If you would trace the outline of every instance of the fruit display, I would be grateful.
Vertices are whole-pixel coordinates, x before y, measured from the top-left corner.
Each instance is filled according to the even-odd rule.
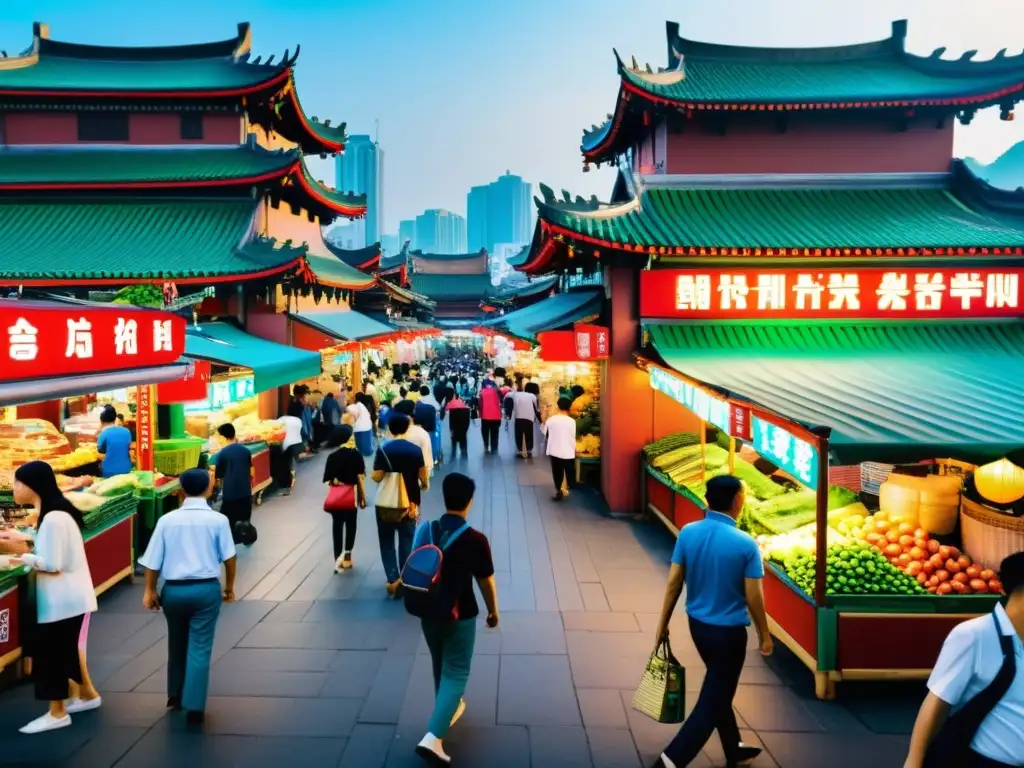
[[[71,453],[46,460],[55,472],[64,472],[88,465],[96,462],[101,459],[101,455],[97,450],[95,444],[85,444],[79,446]]]
[[[828,594],[839,595],[917,595],[926,593],[926,589],[914,578],[901,571],[887,560],[879,551],[863,542],[848,542],[829,545],[827,553],[826,590]],[[813,595],[815,589],[816,569],[817,565],[813,552],[797,551],[779,563],[788,576],[806,594]]]
[[[589,434],[578,437],[576,443],[576,453],[578,457],[596,457],[600,455],[600,436]]]

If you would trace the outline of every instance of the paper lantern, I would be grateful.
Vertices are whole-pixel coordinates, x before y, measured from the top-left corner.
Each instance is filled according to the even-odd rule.
[[[975,485],[979,493],[983,498],[998,504],[1010,504],[1024,497],[1024,470],[1005,458],[980,467],[974,473]]]

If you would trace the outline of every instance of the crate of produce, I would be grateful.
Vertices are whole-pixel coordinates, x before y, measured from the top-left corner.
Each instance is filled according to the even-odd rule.
[[[198,438],[182,438],[167,440],[158,440],[154,442],[154,468],[163,474],[176,476],[189,469],[198,466],[200,456],[202,452],[203,440]]]

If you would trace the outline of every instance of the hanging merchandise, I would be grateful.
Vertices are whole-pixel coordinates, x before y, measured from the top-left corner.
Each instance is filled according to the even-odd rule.
[[[1024,497],[1024,469],[1004,458],[980,467],[974,473],[975,486],[982,497],[994,503],[1003,505],[1012,503]]]

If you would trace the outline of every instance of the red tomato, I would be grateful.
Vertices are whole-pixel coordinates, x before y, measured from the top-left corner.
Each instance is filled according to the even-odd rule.
[[[963,572],[960,572],[953,575],[952,581],[965,585],[969,583],[969,578],[967,574]]]
[[[923,564],[919,561],[911,561],[906,568],[906,573],[911,576],[925,576],[926,581],[928,574],[923,571]]]
[[[972,589],[975,593],[983,594],[989,592],[988,584],[979,579],[972,581],[970,585]]]
[[[909,553],[912,558],[917,561],[923,560],[925,557],[925,553],[923,549],[917,546],[911,548]]]
[[[929,578],[926,573],[918,573],[916,577],[918,582],[922,585],[927,585]]]
[[[937,589],[937,594],[942,595],[946,595],[950,594],[953,590],[951,583],[941,583]]]
[[[900,540],[900,536],[897,531],[889,530],[885,535],[886,540],[891,543],[896,543]]]
[[[915,539],[921,539],[927,541],[929,537],[928,532],[921,528],[917,528],[914,532]]]
[[[950,552],[949,556],[955,559],[958,559],[962,553],[960,551],[957,547],[950,545],[949,548]]]
[[[937,567],[930,561],[926,561],[922,563],[922,572],[926,573],[930,575],[933,574]]]
[[[931,586],[931,585],[927,587],[927,592],[931,594],[935,594],[937,591],[937,587],[935,586]]]
[[[896,557],[902,553],[902,549],[899,544],[891,543],[886,546],[884,551],[887,556],[892,557]]]
[[[990,592],[994,593],[999,594],[1003,593],[1003,587],[1001,583],[998,579],[991,579],[988,583],[988,587]]]
[[[908,535],[900,535],[898,541],[902,548],[910,548],[914,546],[914,540],[912,536]]]
[[[902,553],[897,558],[897,565],[901,568],[906,568],[912,561],[910,555],[906,553]]]
[[[962,570],[972,566],[971,559],[965,555],[961,555],[956,559],[961,569]]]
[[[962,582],[955,581],[950,583],[951,586],[954,592],[958,594],[965,594],[968,589],[967,585]]]
[[[923,551],[927,551],[928,543],[927,539],[921,538],[915,538],[915,546]]]
[[[938,553],[942,556],[944,560],[948,559],[952,556],[951,553],[951,547],[944,545],[940,545],[938,549]]]
[[[960,567],[958,562],[951,558],[946,561],[945,565],[945,569],[952,574],[960,573]]]
[[[980,578],[986,581],[989,581],[996,577],[994,571],[990,569],[982,569],[979,574],[979,578]]]
[[[980,577],[981,570],[975,565],[970,565],[964,570],[969,579],[977,578]]]
[[[937,575],[932,575],[927,582],[928,587],[932,588],[937,587],[940,582],[939,581]]]
[[[944,570],[937,570],[935,574],[935,578],[939,581],[937,582],[941,584],[949,581],[950,575],[948,571]]]
[[[885,520],[876,520],[874,524],[876,531],[883,534],[889,530],[890,526],[889,522]]]
[[[927,543],[927,549],[930,553],[934,554],[939,552],[940,547],[939,542],[933,539],[929,539]]]
[[[873,532],[866,534],[865,539],[868,543],[875,544],[880,541],[884,539],[884,536],[875,532]]]
[[[943,557],[940,554],[936,553],[929,558],[929,562],[937,569],[940,569],[944,567],[945,561]]]

